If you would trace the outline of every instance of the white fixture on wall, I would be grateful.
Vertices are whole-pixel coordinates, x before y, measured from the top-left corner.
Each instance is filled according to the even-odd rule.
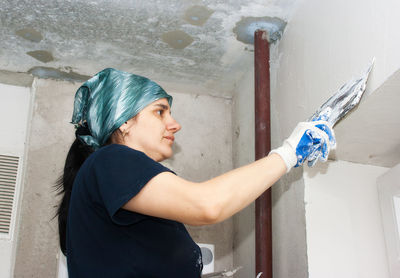
[[[59,250],[59,252],[57,256],[58,257],[57,278],[68,278],[67,262],[66,259],[65,255],[63,254],[61,250]]]
[[[382,218],[385,238],[387,255],[388,259],[390,276],[392,278],[396,278],[400,277],[400,164],[397,165],[386,173],[377,179]]]
[[[23,166],[27,129],[28,118],[30,110],[30,88],[0,84],[0,278],[13,277],[13,271],[15,259],[19,206],[23,176]]]
[[[214,245],[212,244],[205,244],[197,243],[201,250],[203,263],[203,269],[202,274],[208,274],[214,272],[214,266],[215,256]]]

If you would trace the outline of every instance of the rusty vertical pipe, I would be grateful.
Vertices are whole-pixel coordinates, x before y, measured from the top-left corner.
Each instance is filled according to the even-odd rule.
[[[270,151],[271,147],[270,124],[270,87],[269,46],[267,38],[267,32],[262,30],[256,30],[254,39],[255,89],[255,156],[256,160],[266,156]],[[256,200],[255,242],[256,274],[262,272],[262,278],[272,278],[272,228],[271,189],[269,189]]]

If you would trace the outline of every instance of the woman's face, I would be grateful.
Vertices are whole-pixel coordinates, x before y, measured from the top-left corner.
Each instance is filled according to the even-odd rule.
[[[161,161],[172,156],[173,152],[172,147],[174,140],[174,134],[182,128],[177,121],[171,116],[171,112],[169,104],[166,98],[164,98],[153,102],[146,107],[135,117],[129,120],[120,127],[120,130],[124,136],[123,137],[123,144],[134,149],[141,151],[151,158],[156,161]]]

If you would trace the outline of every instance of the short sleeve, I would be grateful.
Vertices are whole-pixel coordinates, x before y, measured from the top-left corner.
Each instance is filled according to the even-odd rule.
[[[134,223],[144,217],[143,215],[121,209],[121,207],[137,194],[151,179],[160,173],[167,171],[172,172],[172,171],[152,159],[143,153],[122,145],[113,144],[109,146],[104,147],[97,151],[99,153],[96,157],[93,168],[98,189],[100,196],[109,215],[116,224],[126,225]]]

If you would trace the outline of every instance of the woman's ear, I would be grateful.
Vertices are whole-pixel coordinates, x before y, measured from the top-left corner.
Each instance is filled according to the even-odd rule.
[[[129,133],[129,132],[131,128],[134,124],[136,121],[136,116],[124,122],[118,129],[123,136],[124,136]]]
[[[128,123],[127,121],[121,125],[118,129],[121,133],[121,134],[125,134],[127,129],[128,129]]]

